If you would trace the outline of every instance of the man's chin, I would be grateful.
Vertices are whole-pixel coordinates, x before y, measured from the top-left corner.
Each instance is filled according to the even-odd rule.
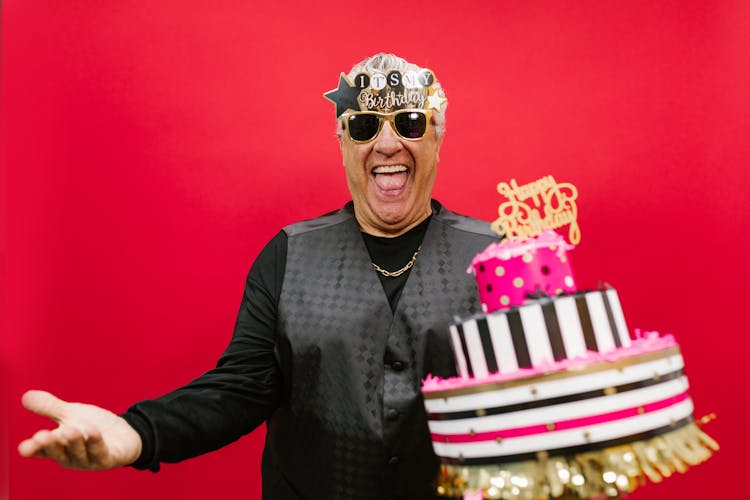
[[[397,204],[387,204],[383,207],[374,207],[374,214],[377,220],[385,226],[399,226],[405,224],[409,211],[400,204],[393,206]]]
[[[415,226],[424,219],[418,212],[404,208],[397,210],[382,210],[374,212],[375,218],[380,230],[384,233],[389,235],[396,236]]]
[[[362,201],[366,204],[361,206],[362,212],[357,211],[357,205],[355,202],[355,213],[359,213],[357,217],[362,228],[365,232],[390,236],[397,236],[409,228],[414,226],[421,221],[421,212],[417,210],[413,202],[409,200],[381,200],[371,197]]]

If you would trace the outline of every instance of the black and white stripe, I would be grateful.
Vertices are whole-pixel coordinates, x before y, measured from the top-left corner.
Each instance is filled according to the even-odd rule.
[[[656,377],[649,373],[647,377],[635,380],[628,380],[617,385],[601,384],[588,387],[579,392],[556,393],[547,397],[541,397],[519,401],[509,404],[505,402],[506,398],[498,398],[495,405],[483,406],[483,416],[491,416],[552,407],[557,405],[575,403],[593,399],[605,397],[611,394],[621,394],[658,385],[664,386],[668,383],[680,379],[679,390],[686,388],[688,383],[682,366],[672,371],[661,373]],[[452,411],[442,407],[439,411],[427,413],[428,421],[443,421],[471,419],[476,417],[476,409],[465,409]],[[429,402],[426,408],[431,409],[438,405]],[[669,388],[659,390],[663,394],[669,393]]]
[[[466,378],[480,378],[492,373],[511,373],[520,368],[536,367],[551,362],[583,356],[589,350],[604,353],[630,345],[630,339],[618,296],[614,288],[539,299],[524,305],[466,319],[451,326],[451,333],[459,376]]]

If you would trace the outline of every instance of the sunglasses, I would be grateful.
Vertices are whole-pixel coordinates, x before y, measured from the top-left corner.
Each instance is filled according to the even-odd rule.
[[[374,140],[379,134],[385,121],[391,122],[396,133],[400,138],[413,141],[422,139],[426,134],[431,115],[430,110],[406,109],[389,113],[369,112],[370,111],[346,113],[342,115],[344,127],[349,138],[356,143],[365,143]]]

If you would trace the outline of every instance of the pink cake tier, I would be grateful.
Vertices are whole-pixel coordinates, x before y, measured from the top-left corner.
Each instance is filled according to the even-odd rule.
[[[585,356],[589,350],[603,354],[619,348],[629,346],[631,341],[617,292],[611,288],[604,290],[590,291],[528,300],[522,305],[462,319],[450,326],[452,346],[456,361],[457,372],[461,378],[475,377],[480,379],[492,373],[513,373],[520,368],[546,366],[549,362]]]
[[[434,449],[442,463],[438,492],[443,495],[482,498],[548,498],[572,493],[586,499],[596,495],[612,496],[631,491],[646,477],[656,481],[707,459],[718,445],[695,425],[681,353],[672,336],[650,333],[624,347],[605,353],[589,352],[579,357],[547,362],[533,367],[485,375],[479,378],[426,379],[422,387]]]
[[[528,294],[537,294],[541,292],[550,296],[576,291],[575,283],[566,252],[574,247],[552,230],[546,230],[534,238],[530,238],[522,242],[510,239],[491,244],[473,259],[468,272],[474,272],[476,278],[483,311],[489,312],[508,307],[522,305],[526,300]]]

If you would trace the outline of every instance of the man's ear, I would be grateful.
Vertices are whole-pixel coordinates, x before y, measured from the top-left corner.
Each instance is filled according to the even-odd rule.
[[[337,138],[339,146],[341,153],[342,165],[344,168],[346,167],[344,155],[344,141],[346,140],[343,135],[344,134],[338,133],[337,134]]]
[[[343,153],[343,146],[344,134],[343,125],[340,119],[337,119],[337,125],[336,134],[340,149]]]

